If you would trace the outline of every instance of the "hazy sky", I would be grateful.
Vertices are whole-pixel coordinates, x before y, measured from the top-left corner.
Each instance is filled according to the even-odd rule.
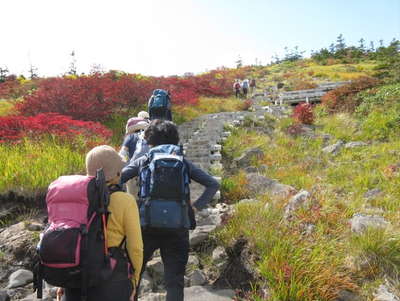
[[[232,67],[240,54],[245,64],[254,64],[256,58],[263,63],[268,62],[275,53],[282,55],[284,46],[291,48],[295,46],[308,51],[329,46],[341,32],[348,44],[356,44],[360,38],[377,43],[382,38],[386,44],[393,38],[400,39],[400,0],[184,0],[0,0],[1,23],[0,40],[0,66],[7,66],[11,73],[27,74],[30,62],[37,67],[40,76],[59,75],[67,71],[71,60],[70,53],[75,50],[78,72],[88,72],[94,64],[101,65],[104,70],[114,69],[150,75],[161,75],[182,74],[186,72],[202,72],[222,65]]]

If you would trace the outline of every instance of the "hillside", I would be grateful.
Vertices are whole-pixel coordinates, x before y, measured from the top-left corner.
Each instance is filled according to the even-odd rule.
[[[22,268],[31,269],[39,234],[43,227],[43,200],[47,185],[59,175],[77,173],[84,171],[84,154],[95,145],[106,143],[119,146],[126,119],[144,108],[148,95],[155,86],[171,89],[176,96],[173,111],[188,158],[214,175],[221,183],[220,196],[212,206],[197,214],[198,227],[190,236],[191,249],[185,290],[189,300],[275,300],[295,301],[334,300],[339,301],[356,300],[379,301],[400,300],[400,150],[400,85],[397,67],[400,55],[397,47],[397,57],[384,49],[351,61],[348,54],[336,57],[289,60],[266,66],[247,66],[235,69],[222,68],[199,76],[159,78],[112,72],[87,76],[26,80],[14,78],[1,83],[0,118],[0,154],[4,159],[0,164],[0,277],[0,295],[9,295],[12,300],[34,300],[31,294],[30,278],[19,287],[5,289],[11,273]],[[256,78],[258,94],[283,82],[286,91],[308,89],[329,81],[352,81],[348,84],[324,94],[319,105],[275,106],[261,98],[239,99],[232,98],[232,81],[237,78]],[[157,255],[152,261],[142,289],[142,300],[164,300],[161,259]],[[198,186],[192,185],[193,197],[199,193]]]

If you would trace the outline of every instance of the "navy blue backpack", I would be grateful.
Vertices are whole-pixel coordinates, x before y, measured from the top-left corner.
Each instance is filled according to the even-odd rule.
[[[160,119],[171,120],[170,105],[171,107],[170,101],[170,97],[168,92],[164,90],[160,89],[155,89],[157,90],[154,90],[152,95],[149,101],[148,108],[149,113],[150,117],[151,120],[156,119]]]
[[[139,209],[141,222],[141,226],[145,229],[161,229],[166,230],[189,229],[191,226],[189,215],[190,197],[190,191],[189,186],[190,180],[188,167],[183,158],[183,151],[181,146],[166,144],[151,148],[147,155],[147,159],[139,172]]]

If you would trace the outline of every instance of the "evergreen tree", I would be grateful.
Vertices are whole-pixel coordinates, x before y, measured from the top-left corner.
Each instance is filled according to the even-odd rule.
[[[243,62],[241,57],[239,54],[237,61],[235,61],[236,65],[236,69],[237,67],[238,69],[242,67],[243,66]]]
[[[0,83],[5,82],[7,78],[7,76],[9,72],[8,68],[5,65],[4,69],[3,67],[0,67]]]
[[[72,75],[76,76],[77,74],[76,60],[75,55],[75,51],[73,50],[70,55],[71,57],[71,61],[68,73],[70,75]]]

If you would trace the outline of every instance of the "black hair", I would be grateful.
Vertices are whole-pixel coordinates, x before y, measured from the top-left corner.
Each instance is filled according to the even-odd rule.
[[[165,144],[172,144],[177,145],[179,142],[179,136],[177,126],[173,122],[164,120],[155,119],[150,123],[149,127],[145,130],[144,137],[149,145],[154,146]]]

